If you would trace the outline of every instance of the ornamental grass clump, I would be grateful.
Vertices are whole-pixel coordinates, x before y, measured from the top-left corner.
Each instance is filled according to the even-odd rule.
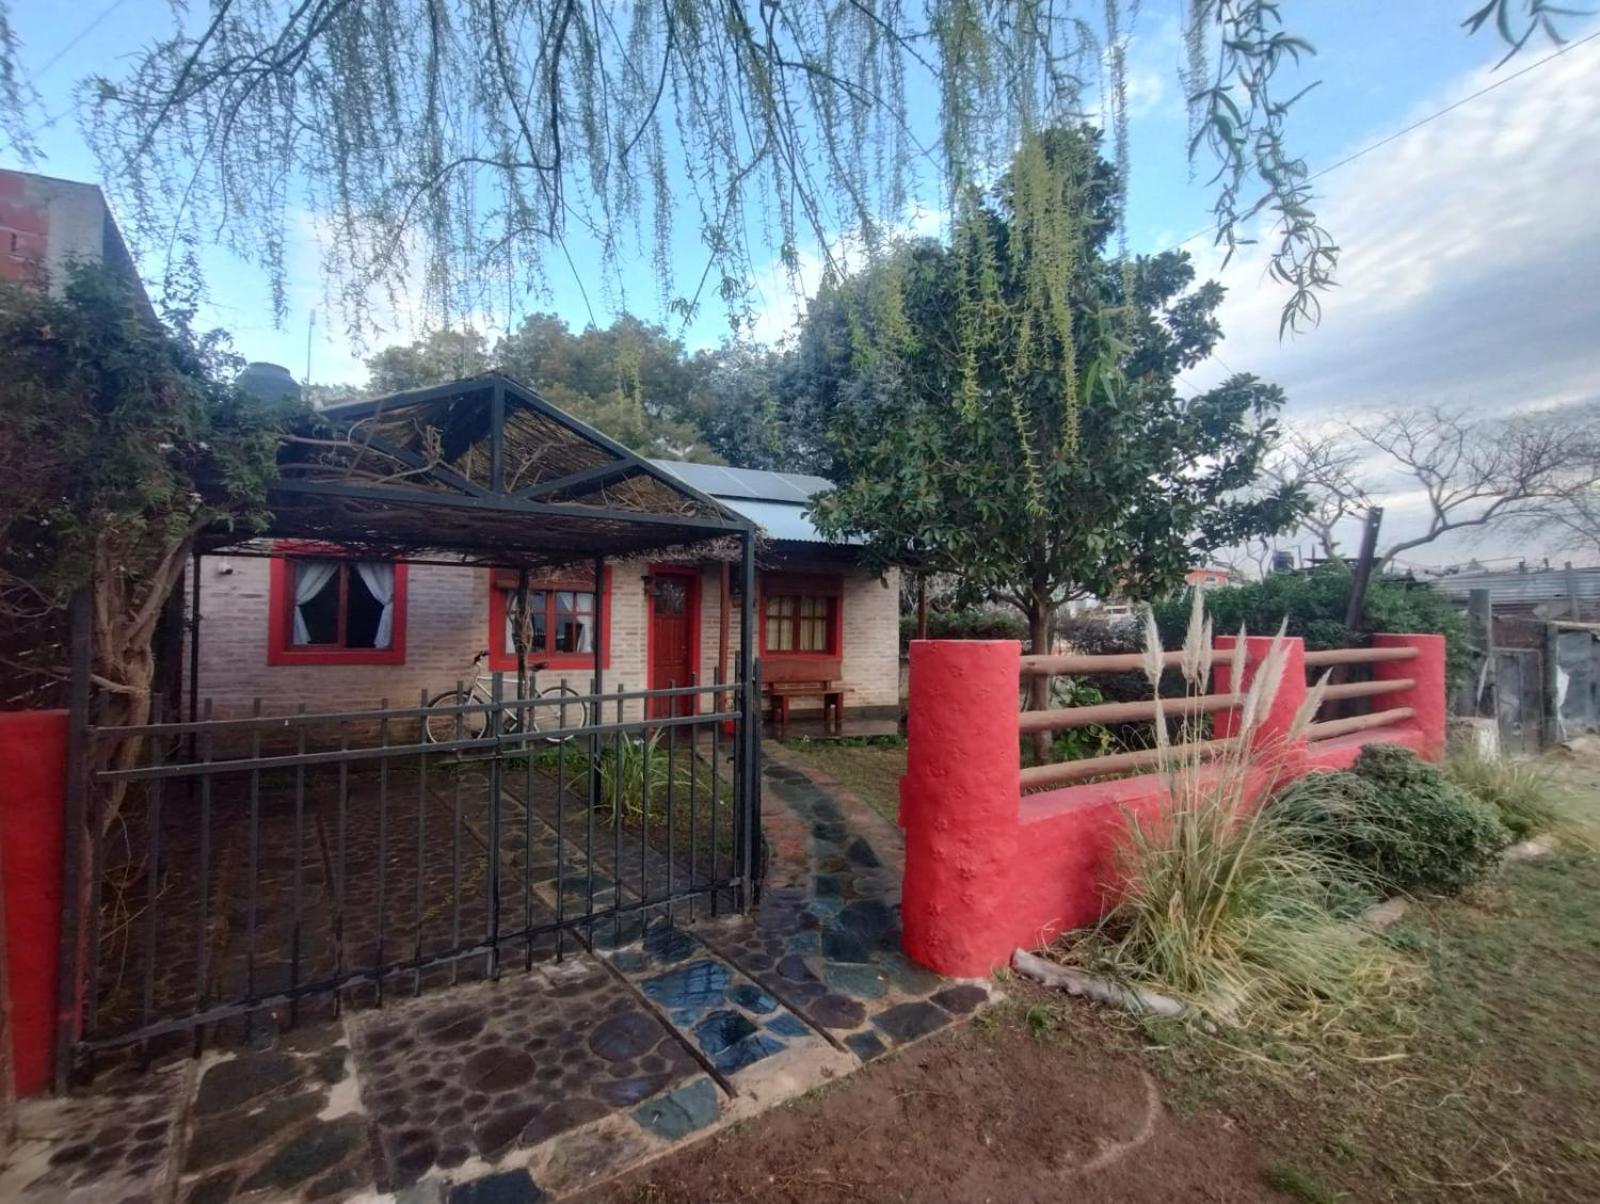
[[[1580,817],[1572,793],[1547,766],[1534,761],[1485,756],[1473,750],[1456,750],[1447,760],[1443,770],[1448,781],[1493,807],[1506,828],[1519,840],[1551,832],[1565,842],[1593,849],[1596,835],[1593,824]]]
[[[1068,947],[1071,960],[1123,983],[1175,996],[1205,1015],[1237,1023],[1327,1023],[1329,1012],[1343,1010],[1398,977],[1399,960],[1368,930],[1347,921],[1352,900],[1377,897],[1364,868],[1330,848],[1315,846],[1260,801],[1275,789],[1285,771],[1285,748],[1298,738],[1321,702],[1325,679],[1312,690],[1285,736],[1274,739],[1263,729],[1283,676],[1288,647],[1281,630],[1237,706],[1239,723],[1229,743],[1203,754],[1196,740],[1171,738],[1158,698],[1155,730],[1173,802],[1158,815],[1130,815],[1115,867],[1116,902],[1101,922]],[[1211,631],[1196,597],[1180,664],[1189,694],[1205,694],[1212,664]],[[1159,681],[1163,651],[1152,621],[1145,632],[1146,673],[1154,687]],[[1245,643],[1243,630],[1231,658],[1232,682],[1241,681]]]

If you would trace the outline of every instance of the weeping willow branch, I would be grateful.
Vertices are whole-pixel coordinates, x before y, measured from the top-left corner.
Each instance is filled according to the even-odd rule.
[[[356,342],[374,329],[374,307],[419,298],[436,317],[485,312],[547,289],[582,257],[567,235],[579,229],[596,244],[583,267],[615,305],[652,286],[664,310],[690,318],[713,287],[738,324],[753,313],[752,277],[774,259],[796,276],[804,247],[814,246],[837,275],[842,244],[871,256],[919,203],[953,220],[966,191],[992,185],[994,172],[1039,130],[1082,119],[1097,90],[1121,180],[1128,179],[1127,71],[1138,0],[644,0],[632,5],[549,0],[215,0],[199,21],[177,8],[171,33],[135,55],[125,73],[88,78],[78,91],[86,130],[139,246],[167,249],[156,271],[175,284],[194,274],[199,247],[219,242],[269,271],[277,317],[284,317],[290,241],[310,228],[321,246],[325,281]],[[1187,7],[1184,83],[1190,106],[1190,157],[1212,163],[1217,242],[1231,253],[1254,240],[1258,218],[1269,224],[1271,273],[1287,287],[1284,329],[1316,321],[1339,251],[1316,217],[1305,162],[1291,150],[1290,123],[1312,47],[1282,27],[1275,0],[1166,0]],[[1514,53],[1539,31],[1560,41],[1567,11],[1546,0],[1489,0],[1467,19],[1468,30],[1495,29]],[[12,147],[25,151],[28,98],[5,5],[0,0],[0,109]],[[679,284],[674,235],[694,224],[707,254],[704,270]],[[653,272],[641,277],[633,249],[649,250]],[[1129,259],[1119,216],[1116,248]]]

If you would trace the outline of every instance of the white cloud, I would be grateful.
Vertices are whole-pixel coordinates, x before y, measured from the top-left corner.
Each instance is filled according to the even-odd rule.
[[[1234,370],[1254,372],[1285,387],[1296,424],[1321,427],[1376,410],[1437,403],[1492,415],[1600,399],[1600,100],[1600,42],[1581,46],[1320,180],[1319,217],[1343,249],[1336,288],[1325,295],[1321,327],[1280,342],[1276,330],[1286,291],[1265,278],[1261,246],[1217,277],[1230,289],[1220,315],[1227,337],[1216,359],[1186,375],[1202,387]],[[1422,563],[1444,562],[1471,554],[1532,553],[1522,542],[1492,531],[1488,536],[1454,536],[1412,553]],[[1389,480],[1382,544],[1422,529],[1427,517],[1422,497]],[[1394,124],[1398,129],[1463,98],[1499,78],[1485,70],[1471,73]],[[1199,271],[1215,275],[1216,254],[1208,247],[1196,254]],[[1380,135],[1372,134],[1347,148],[1351,154]]]
[[[1561,404],[1600,395],[1600,361],[1595,342],[1600,326],[1600,205],[1600,43],[1578,48],[1331,174],[1321,183],[1320,218],[1343,248],[1336,289],[1325,295],[1322,326],[1279,343],[1276,330],[1285,290],[1264,278],[1262,253],[1239,259],[1220,277],[1230,290],[1221,315],[1228,336],[1219,353],[1229,367],[1258,373],[1286,386],[1293,412],[1306,416],[1435,401],[1498,410]],[[1492,71],[1475,72],[1395,125],[1403,126],[1494,81]],[[1191,375],[1198,381],[1215,379],[1226,371],[1216,363]],[[1202,272],[1215,263],[1209,248],[1197,257]]]

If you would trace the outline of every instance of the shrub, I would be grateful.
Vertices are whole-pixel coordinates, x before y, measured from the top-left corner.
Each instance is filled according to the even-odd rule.
[[[1436,633],[1445,635],[1447,648],[1447,673],[1452,686],[1462,680],[1470,667],[1473,655],[1468,619],[1453,603],[1425,585],[1378,579],[1371,581],[1365,600],[1363,626],[1352,630],[1343,623],[1352,577],[1345,565],[1334,562],[1304,574],[1278,574],[1244,585],[1213,588],[1205,591],[1207,609],[1218,632],[1231,632],[1243,625],[1257,631],[1272,630],[1287,619],[1287,635],[1303,637],[1309,650],[1365,645],[1372,632]],[[1163,638],[1170,643],[1179,640],[1188,616],[1188,601],[1179,597],[1159,603],[1154,608]]]
[[[966,639],[979,640],[1016,639],[1025,642],[1029,639],[1027,625],[1020,614],[1011,611],[976,607],[964,607],[953,609],[930,610],[928,614],[928,636],[933,639]],[[917,637],[917,615],[901,614],[900,633],[902,651]]]
[[[1452,784],[1438,769],[1398,746],[1375,744],[1364,747],[1351,772],[1312,774],[1284,789],[1270,807],[1276,823],[1288,830],[1296,842],[1359,866],[1386,891],[1457,893],[1484,872],[1512,837],[1490,806]]]

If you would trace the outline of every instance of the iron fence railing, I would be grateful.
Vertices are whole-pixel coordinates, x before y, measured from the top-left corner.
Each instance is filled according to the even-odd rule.
[[[759,823],[752,681],[504,699],[498,677],[488,702],[314,711],[218,716],[208,701],[197,718],[168,720],[157,698],[151,722],[135,726],[85,726],[90,843],[83,1024],[74,1045],[77,1061],[109,1047],[191,1034],[197,1048],[209,1026],[243,1022],[265,1009],[284,1009],[291,1024],[306,1010],[381,1003],[384,996],[563,956],[575,946],[616,946],[638,938],[649,919],[748,907],[759,875]]]

